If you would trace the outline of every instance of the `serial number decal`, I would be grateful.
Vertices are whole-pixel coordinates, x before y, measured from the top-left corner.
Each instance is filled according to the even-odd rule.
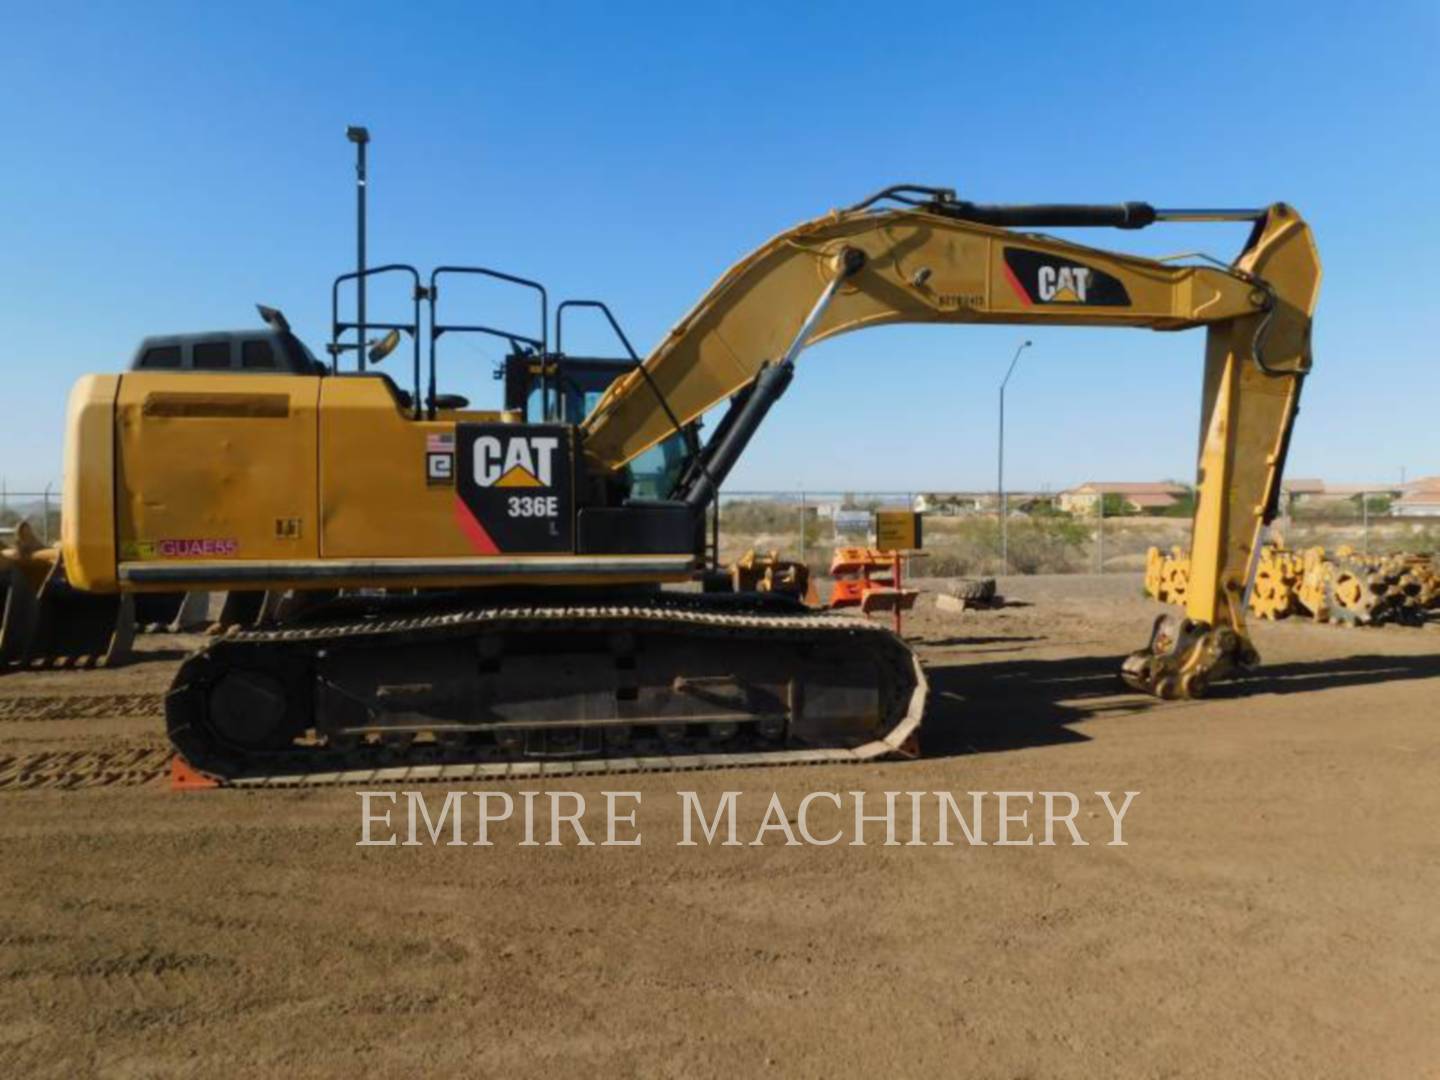
[[[240,546],[236,538],[168,538],[156,540],[140,540],[125,543],[122,548],[123,556],[129,559],[169,559],[223,557],[238,555]]]

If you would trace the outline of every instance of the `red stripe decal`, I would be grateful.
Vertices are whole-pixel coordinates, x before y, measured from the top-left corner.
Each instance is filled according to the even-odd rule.
[[[1004,268],[1005,274],[1016,294],[1025,306],[1033,306],[1033,302],[1015,274],[1007,262],[1002,264]]]
[[[500,554],[500,550],[487,531],[460,497],[457,494],[454,504],[456,522],[462,532],[476,551],[484,555]]]

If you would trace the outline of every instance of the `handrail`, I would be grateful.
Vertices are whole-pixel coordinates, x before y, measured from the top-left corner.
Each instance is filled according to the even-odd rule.
[[[426,404],[428,415],[433,419],[436,413],[436,344],[440,336],[447,332],[480,333],[508,340],[513,349],[517,343],[523,343],[537,349],[543,358],[548,351],[547,329],[549,321],[548,293],[543,285],[534,281],[485,267],[445,265],[434,268],[430,274],[428,294],[430,321],[429,367],[429,384]],[[481,324],[443,324],[438,321],[438,280],[443,275],[469,275],[482,276],[522,286],[538,292],[540,303],[540,335],[538,339]],[[541,386],[542,392],[542,408],[548,410],[549,386],[542,362]]]
[[[392,272],[408,273],[411,277],[414,308],[413,323],[394,323],[366,320],[365,327],[410,333],[413,344],[413,395],[411,407],[414,418],[420,419],[421,362],[420,353],[421,301],[426,298],[426,289],[422,286],[420,272],[410,264],[393,263],[358,271],[353,271],[337,276],[332,284],[332,335],[327,350],[331,357],[331,374],[338,374],[338,363],[341,353],[354,350],[357,355],[357,370],[364,373],[366,344],[360,331],[360,323],[339,320],[338,301],[340,286],[346,282]],[[357,343],[345,344],[339,340],[344,333],[352,330],[357,331]]]

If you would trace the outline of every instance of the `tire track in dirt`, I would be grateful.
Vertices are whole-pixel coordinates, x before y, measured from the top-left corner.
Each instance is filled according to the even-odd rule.
[[[155,1021],[177,1016],[208,986],[218,981],[232,981],[240,972],[240,965],[230,957],[207,951],[185,951],[150,945],[115,948],[91,938],[78,953],[72,940],[68,951],[52,948],[22,953],[0,968],[0,984],[13,994],[44,998],[53,996],[57,987],[61,994],[82,994],[93,1026],[119,1034],[151,1026]],[[37,990],[37,984],[50,990]]]
[[[102,695],[34,696],[0,697],[0,722],[27,722],[53,720],[156,716],[164,716],[165,695],[157,692]]]
[[[66,789],[111,786],[135,786],[153,782],[166,773],[172,752],[168,747],[142,747],[123,750],[46,751],[17,754],[0,754],[0,791],[45,788]]]

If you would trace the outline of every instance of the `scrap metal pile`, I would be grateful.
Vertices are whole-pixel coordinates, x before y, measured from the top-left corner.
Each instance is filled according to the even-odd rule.
[[[1263,546],[1248,607],[1255,616],[1271,620],[1307,615],[1315,621],[1349,625],[1376,625],[1386,623],[1423,624],[1427,612],[1440,610],[1440,562],[1431,554],[1400,553],[1385,555],[1365,555],[1346,545],[1329,552],[1322,546],[1290,551],[1281,541]],[[1185,605],[1190,571],[1189,557],[1177,546],[1167,555],[1152,546],[1147,553],[1145,588],[1147,595],[1166,603]]]

